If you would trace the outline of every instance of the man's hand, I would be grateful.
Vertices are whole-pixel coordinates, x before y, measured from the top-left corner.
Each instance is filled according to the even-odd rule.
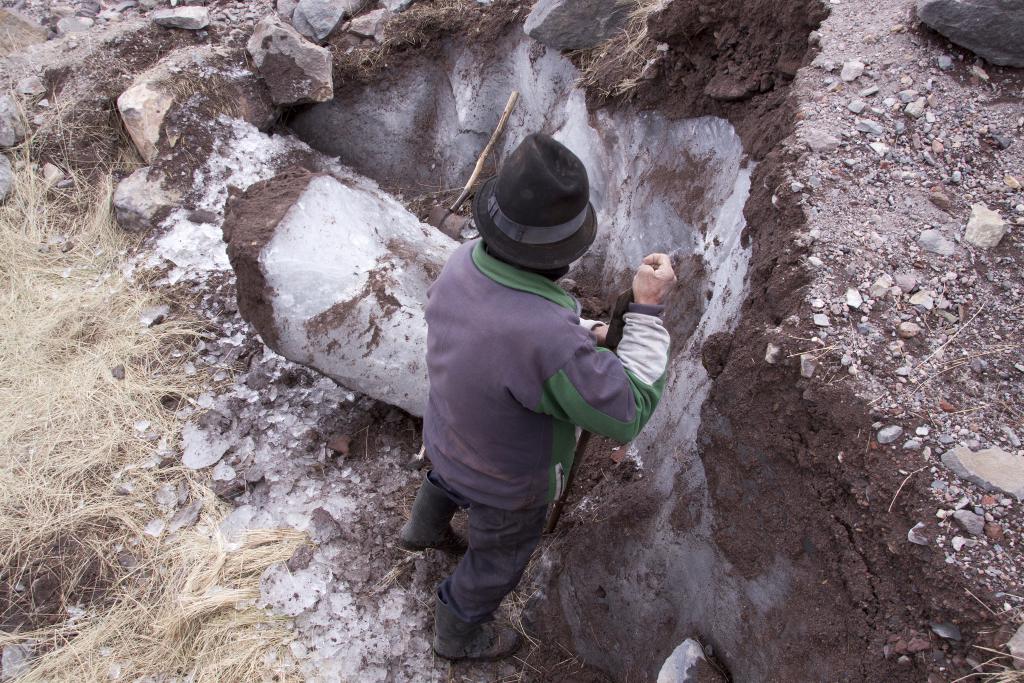
[[[655,253],[645,257],[634,278],[632,286],[635,303],[649,305],[661,305],[677,281],[671,265],[671,261],[667,254]]]
[[[600,323],[591,328],[590,332],[594,340],[596,345],[600,346],[604,345],[609,328],[608,324]]]

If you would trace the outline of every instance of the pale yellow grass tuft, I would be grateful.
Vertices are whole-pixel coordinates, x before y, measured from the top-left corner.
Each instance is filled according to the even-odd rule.
[[[581,70],[579,84],[602,98],[619,97],[627,94],[636,88],[645,77],[657,54],[656,47],[648,37],[648,22],[651,16],[663,10],[668,4],[668,0],[638,0],[634,4],[625,26],[621,32],[593,48],[578,52]]]
[[[288,558],[304,537],[287,529],[253,532],[231,545],[220,536],[216,526],[227,510],[192,473],[156,457],[161,442],[173,449],[181,429],[180,419],[160,402],[193,396],[207,378],[183,372],[199,323],[176,312],[167,323],[148,329],[138,321],[142,310],[162,302],[157,292],[122,275],[131,241],[113,225],[110,213],[111,179],[107,173],[91,184],[81,177],[67,190],[46,187],[39,173],[22,157],[11,197],[0,208],[0,616],[0,647],[15,643],[30,644],[36,656],[23,681],[105,680],[115,675],[126,681],[165,673],[201,681],[258,681],[275,669],[283,681],[291,672],[276,659],[290,636],[286,625],[255,607],[260,573],[271,564]],[[169,483],[187,499],[204,501],[200,521],[191,528],[154,538],[142,532],[148,521],[169,515],[156,506],[153,493]],[[124,380],[114,379],[111,368],[124,365]]]

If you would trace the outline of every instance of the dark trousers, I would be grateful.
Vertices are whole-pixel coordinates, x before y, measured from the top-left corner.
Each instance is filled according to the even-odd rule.
[[[452,489],[432,470],[428,475],[430,481],[445,491],[451,500],[468,512],[469,532],[468,549],[452,574],[443,581],[438,590],[441,599],[462,621],[473,623],[488,621],[503,599],[518,584],[531,556],[541,537],[547,514],[547,506],[523,510],[509,511],[484,505],[471,501]]]

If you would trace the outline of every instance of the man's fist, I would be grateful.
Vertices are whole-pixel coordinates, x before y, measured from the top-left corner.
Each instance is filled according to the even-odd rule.
[[[667,254],[655,253],[645,257],[633,280],[632,288],[635,303],[650,305],[661,305],[677,281]]]

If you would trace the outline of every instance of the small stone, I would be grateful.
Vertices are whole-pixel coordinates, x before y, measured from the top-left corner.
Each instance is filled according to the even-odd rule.
[[[934,300],[932,296],[929,292],[923,290],[915,293],[910,297],[909,301],[912,305],[917,306],[927,311],[933,310],[934,304]]]
[[[921,232],[917,240],[920,247],[926,251],[943,256],[949,256],[953,255],[955,251],[955,247],[954,243],[943,236],[938,230],[932,229],[928,229]]]
[[[902,427],[898,425],[890,425],[879,430],[877,434],[877,440],[879,444],[889,444],[894,442],[901,437],[904,431]]]
[[[805,378],[810,378],[813,376],[817,366],[817,363],[811,355],[806,353],[800,355],[800,375]]]
[[[765,355],[765,362],[774,365],[781,359],[782,351],[780,347],[773,343],[769,342],[767,345]]]
[[[21,116],[20,108],[9,95],[0,95],[0,147],[12,147],[23,141],[26,135],[26,128]]]
[[[116,380],[122,380],[125,378],[126,374],[125,366],[123,364],[119,364],[111,369],[111,376]]]
[[[1008,642],[1006,646],[1014,659],[1014,667],[1020,670],[1024,670],[1024,625],[1021,625],[1018,629],[1015,634]]]
[[[167,528],[168,533],[173,534],[180,530],[194,525],[198,518],[203,506],[202,500],[196,500],[187,506],[183,507],[174,514],[168,523]]]
[[[907,273],[898,273],[895,277],[895,284],[905,293],[911,293],[917,288],[917,278],[915,275]]]
[[[953,518],[960,527],[972,535],[980,536],[984,534],[984,518],[968,510],[958,510],[953,513]]]
[[[868,145],[879,157],[884,157],[890,152],[890,147],[884,143],[880,142],[873,142]]]
[[[863,303],[863,298],[858,289],[854,288],[848,288],[846,292],[846,305],[853,309],[859,309]]]
[[[830,327],[830,323],[829,319],[827,315],[822,313],[814,314],[813,321],[816,326],[823,327]]]
[[[206,28],[209,24],[209,13],[207,8],[199,6],[183,6],[172,8],[155,10],[150,15],[150,19],[157,25],[168,28],[177,28],[191,30],[200,30]]]
[[[997,246],[1007,231],[1007,226],[998,213],[989,209],[984,204],[973,204],[971,213],[964,237],[966,241],[980,248],[991,248]]]
[[[37,76],[28,76],[18,81],[16,89],[19,94],[30,97],[39,95],[45,92],[45,87],[41,79]]]
[[[955,552],[959,552],[965,545],[968,545],[968,539],[961,536],[954,536],[951,540],[951,544]]]
[[[986,522],[984,526],[984,535],[995,542],[1003,542],[1005,535],[1003,529],[998,523],[992,522]]]
[[[62,18],[57,22],[56,29],[58,34],[62,36],[74,33],[78,33],[87,31],[95,25],[95,20],[87,17],[70,16]]]
[[[6,201],[12,190],[14,183],[14,173],[13,168],[7,156],[0,154],[0,202]]]
[[[890,290],[894,283],[892,277],[887,274],[883,274],[876,279],[869,289],[869,295],[875,299],[882,299]]]
[[[299,32],[317,41],[323,41],[330,35],[343,19],[353,15],[363,4],[362,0],[300,0],[293,12],[292,19],[292,26]]]
[[[162,304],[144,309],[140,314],[139,318],[140,324],[144,327],[153,327],[163,322],[170,313],[171,309],[168,305]]]
[[[1021,184],[1016,177],[1007,174],[1004,178],[1004,182],[1006,186],[1014,190],[1018,190],[1021,189]]]
[[[897,93],[897,97],[902,104],[907,104],[912,102],[917,99],[919,94],[916,90],[908,89],[909,90],[904,90]]]
[[[858,60],[852,60],[844,63],[839,77],[846,82],[852,82],[861,76],[864,72],[865,68],[865,64]]]
[[[860,97],[869,97],[874,95],[879,92],[879,87],[876,85],[872,85],[864,88],[858,93]]]
[[[937,59],[937,64],[939,69],[945,71],[950,71],[953,67],[953,62],[952,58],[947,55],[940,55]]]
[[[882,125],[870,119],[857,118],[855,122],[855,128],[859,131],[880,136],[884,134],[884,129]]]
[[[64,179],[65,175],[61,169],[53,164],[48,162],[43,166],[42,173],[44,181],[47,186],[54,186]]]
[[[824,263],[819,257],[815,256],[809,256],[808,259],[808,263],[814,267],[819,268],[823,267]]]
[[[921,330],[920,326],[912,322],[901,322],[897,327],[897,334],[900,338],[909,339],[917,336]]]
[[[934,205],[943,210],[949,212],[952,208],[952,201],[945,193],[938,189],[933,189],[929,194],[929,199]]]
[[[853,99],[847,106],[848,110],[855,114],[860,114],[867,106],[866,102],[860,99]]]
[[[836,150],[842,142],[839,138],[824,130],[816,128],[806,128],[801,132],[805,143],[813,152],[831,152]]]
[[[942,638],[950,640],[959,641],[962,639],[961,631],[956,625],[949,623],[941,623],[931,622],[930,626],[933,632]]]
[[[927,99],[922,97],[906,105],[904,110],[906,114],[912,118],[918,119],[924,116],[927,103]]]
[[[917,439],[908,439],[903,445],[904,450],[916,451],[920,449],[922,445],[921,441]]]
[[[929,545],[929,541],[927,537],[924,533],[926,527],[924,523],[919,522],[908,531],[907,537],[909,542],[919,545],[925,546]]]

